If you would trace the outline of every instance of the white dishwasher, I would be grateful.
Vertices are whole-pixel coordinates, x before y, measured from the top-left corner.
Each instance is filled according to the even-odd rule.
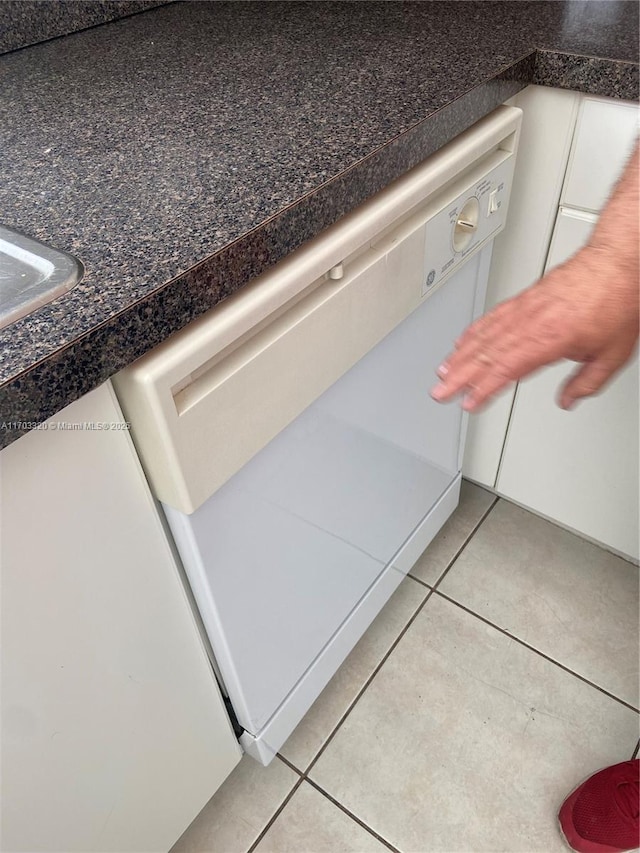
[[[457,505],[466,420],[458,405],[439,406],[428,397],[436,368],[466,325],[482,311],[493,237],[504,227],[520,122],[520,110],[503,106],[319,236],[117,376],[114,383],[154,493],[162,505],[211,646],[216,671],[243,731],[239,739],[245,750],[265,764],[270,761],[403,578]]]

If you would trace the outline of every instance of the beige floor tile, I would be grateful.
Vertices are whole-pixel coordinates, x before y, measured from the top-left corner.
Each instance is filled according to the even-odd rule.
[[[172,848],[171,853],[245,853],[258,837],[300,777],[276,757],[267,768],[261,766],[253,759],[245,755],[226,781]]]
[[[305,781],[300,787],[256,848],[256,853],[387,853],[389,849]]]
[[[280,751],[282,755],[298,768],[304,770],[318,752],[385,654],[399,635],[428,593],[427,589],[410,578],[406,578],[345,661]]]
[[[471,532],[495,499],[491,493],[473,484],[463,481],[460,496],[460,501],[458,507],[409,573],[414,577],[430,585],[434,585]]]
[[[442,582],[440,590],[598,685],[638,707],[638,635],[639,575],[637,567],[570,533],[508,502],[500,500]]]
[[[638,737],[638,714],[437,595],[431,597],[311,771],[309,776],[360,819],[404,853],[464,853],[484,851],[518,853],[558,853],[565,850],[556,827],[556,808],[570,789],[596,768],[629,758]]]

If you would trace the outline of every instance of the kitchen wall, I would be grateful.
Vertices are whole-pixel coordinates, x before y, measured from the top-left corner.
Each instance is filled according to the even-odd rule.
[[[158,6],[164,5],[171,0],[3,0],[0,4],[0,53],[4,53],[12,50],[107,22]]]

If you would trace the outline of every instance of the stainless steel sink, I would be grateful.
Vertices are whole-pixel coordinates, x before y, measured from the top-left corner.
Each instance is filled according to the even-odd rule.
[[[74,257],[18,232],[0,225],[0,328],[7,326],[67,292],[81,280],[84,272],[82,264]]]

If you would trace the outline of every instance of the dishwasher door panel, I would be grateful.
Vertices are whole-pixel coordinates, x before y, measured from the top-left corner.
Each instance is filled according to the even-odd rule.
[[[434,508],[459,480],[458,457],[464,415],[458,405],[440,406],[427,393],[435,370],[453,340],[472,319],[481,270],[486,267],[489,245],[457,272],[253,458],[191,515],[164,507],[180,551],[191,550],[184,564],[239,723],[256,739],[277,717],[288,696],[305,680],[315,681],[312,700],[327,683],[316,676],[320,659],[356,609],[361,607],[385,574],[385,598],[391,594],[412,563],[395,557],[415,535],[414,560],[439,528],[429,522]],[[309,701],[296,712],[299,720],[308,708]],[[453,495],[445,516],[456,506]],[[271,742],[272,752],[283,744]]]
[[[248,473],[254,478],[252,488],[266,500],[360,549],[385,565],[390,561],[409,533],[421,521],[426,509],[435,502],[455,475],[433,465],[413,452],[391,442],[362,427],[352,425],[348,421],[323,411],[320,405],[314,405],[288,429],[285,440],[265,449],[278,473],[264,481],[256,471],[262,466],[248,463]]]
[[[167,508],[169,521],[179,546],[182,537],[192,535],[201,558],[200,571],[187,565],[187,573],[216,656],[216,660],[241,726],[254,734],[258,733],[368,588],[385,566],[354,546],[232,482],[189,518]],[[181,523],[191,529],[179,531]]]

